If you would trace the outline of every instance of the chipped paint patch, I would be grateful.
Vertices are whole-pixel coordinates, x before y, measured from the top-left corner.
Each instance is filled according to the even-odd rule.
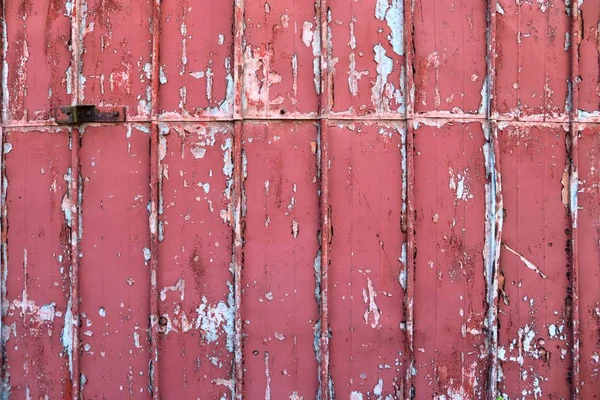
[[[508,246],[508,245],[504,244],[504,247],[510,252],[519,257],[524,264],[530,269],[534,271],[540,275],[543,279],[547,279],[547,276],[534,264],[519,253]]]
[[[363,400],[363,397],[362,393],[356,391],[352,391],[350,394],[350,400]]]
[[[195,310],[198,314],[195,325],[195,329],[200,329],[203,337],[209,343],[217,341],[223,332],[226,336],[227,349],[230,353],[234,351],[233,341],[234,337],[234,328],[235,306],[233,300],[233,288],[229,282],[228,284],[230,291],[228,297],[228,302],[221,301],[215,304],[209,304],[207,298],[203,296],[201,305]]]
[[[165,301],[167,297],[167,293],[170,291],[176,292],[180,292],[180,297],[181,301],[183,301],[185,297],[185,282],[183,278],[180,278],[176,283],[175,285],[166,287],[163,288],[160,293],[160,297],[161,301]]]
[[[391,4],[389,4],[389,0],[377,0],[375,11],[375,17],[381,21],[385,20],[391,32],[388,36],[388,39],[395,53],[401,56],[404,54],[404,5],[402,0],[392,0]]]
[[[363,290],[363,300],[367,308],[364,313],[364,317],[365,323],[373,328],[378,328],[381,315],[381,313],[375,301],[377,294],[374,289],[373,284],[370,278],[367,278],[367,288]]]
[[[304,400],[304,397],[300,396],[297,391],[294,391],[289,397],[290,400]]]
[[[377,65],[377,75],[375,83],[371,89],[371,101],[375,111],[379,113],[398,112],[404,112],[403,96],[400,88],[396,88],[393,83],[389,82],[389,77],[393,70],[393,60],[388,56],[384,47],[379,43],[374,46],[374,60]],[[395,109],[392,109],[392,102],[399,106]]]
[[[470,189],[468,181],[468,168],[463,169],[465,170],[455,172],[451,166],[449,169],[450,180],[449,181],[449,188],[455,192],[457,200],[461,200],[466,201],[473,198],[473,196],[470,192]]]

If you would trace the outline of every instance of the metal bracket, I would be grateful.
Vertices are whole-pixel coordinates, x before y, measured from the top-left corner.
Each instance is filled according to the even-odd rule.
[[[77,125],[85,123],[115,123],[126,122],[126,107],[98,107],[94,105],[74,105],[72,106],[61,106],[52,110],[52,115],[56,123],[60,125]]]

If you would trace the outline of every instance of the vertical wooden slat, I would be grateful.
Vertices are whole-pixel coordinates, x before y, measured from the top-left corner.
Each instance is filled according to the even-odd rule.
[[[199,396],[210,398],[232,397],[234,368],[234,273],[232,267],[233,237],[232,221],[233,211],[233,170],[232,155],[233,127],[229,124],[218,123],[188,124],[160,123],[160,130],[160,219],[157,284],[160,290],[159,319],[160,333],[160,390],[163,398],[174,392],[181,398],[195,398]]]
[[[336,398],[347,399],[376,390],[381,398],[402,398],[405,372],[405,311],[402,307],[406,280],[406,239],[402,223],[403,197],[405,192],[404,153],[404,122],[351,122],[329,126],[331,168],[330,173],[330,200],[334,213],[330,216],[335,235],[330,248],[331,264],[336,267],[329,270],[329,294],[331,342],[330,374],[335,386]]]
[[[159,350],[160,346],[159,327],[159,291],[157,281],[158,268],[159,216],[160,189],[159,184],[160,167],[159,152],[159,129],[157,121],[159,108],[160,58],[160,30],[161,4],[160,0],[153,0],[152,27],[152,48],[151,115],[150,148],[150,189],[151,203],[149,221],[151,253],[150,264],[150,314],[149,318],[150,340],[150,349],[151,355],[149,369],[149,390],[155,400],[160,399],[160,385]]]
[[[81,333],[80,339],[81,357],[81,398],[133,396],[140,399],[149,399],[148,380],[148,367],[151,356],[148,323],[150,312],[150,278],[148,260],[151,241],[147,223],[150,197],[149,125],[87,126],[82,137],[80,152],[80,171],[84,184],[80,205],[84,235],[78,239],[81,253],[79,278]]]
[[[233,151],[234,196],[233,201],[233,256],[234,278],[235,326],[234,359],[235,395],[237,399],[241,399],[243,394],[243,346],[241,305],[242,299],[242,277],[244,240],[243,223],[244,218],[243,201],[243,182],[244,178],[243,163],[243,132],[244,128],[243,121],[235,121],[234,126]]]
[[[7,111],[5,107],[5,100],[6,82],[2,78],[0,85],[0,103],[1,107],[0,116],[0,180],[0,332],[4,331],[4,324],[5,310],[2,304],[5,304],[6,296],[6,278],[8,270],[6,245],[7,231],[6,185],[5,182],[6,178],[4,145],[6,141],[5,134],[3,126],[5,122]],[[2,46],[2,67],[0,70],[3,76],[7,72],[6,59],[7,44],[6,31],[5,0],[0,1],[0,13],[1,31],[0,35]],[[3,337],[0,341],[0,391],[4,392],[7,390],[6,373],[7,364],[6,355],[6,344]]]
[[[579,393],[575,393],[583,400],[597,397],[600,386],[600,327],[600,260],[600,130],[597,124],[578,125],[579,139],[578,144],[579,158],[578,175],[580,186],[577,195],[578,206],[577,249],[581,258],[578,285],[579,292],[578,296],[580,333],[579,354],[580,372]]]
[[[572,360],[571,395],[573,399],[579,399],[579,392],[581,384],[580,369],[580,335],[579,256],[579,244],[577,232],[578,226],[578,185],[579,148],[578,144],[579,130],[575,122],[579,108],[579,53],[583,32],[581,12],[579,8],[579,1],[573,1],[571,7],[571,32],[572,42],[570,48],[570,75],[571,103],[569,107],[569,135],[568,158],[570,163],[569,178],[569,196],[570,236],[570,255],[571,281],[570,294],[572,301],[572,343],[571,352]]]
[[[415,366],[417,373],[415,380],[416,399],[439,396],[470,398],[483,398],[487,392],[484,384],[488,369],[485,328],[486,312],[486,282],[484,278],[484,258],[481,250],[485,247],[486,175],[483,148],[485,139],[481,124],[477,122],[470,123],[433,125],[421,124],[415,131],[415,143],[416,149],[414,170],[418,173],[415,183],[415,199],[417,215],[415,240],[418,250],[416,260],[414,304],[415,310]]]
[[[72,395],[74,400],[78,400],[80,396],[80,357],[79,334],[79,306],[80,302],[79,295],[79,259],[80,255],[79,248],[80,231],[79,233],[80,209],[81,201],[79,183],[80,166],[79,161],[80,133],[79,128],[72,128],[70,132],[71,158],[71,173],[69,177],[69,193],[71,212],[71,264],[69,273],[70,279],[70,295],[69,299],[70,307],[70,314],[68,311],[65,316],[65,329],[70,325],[72,332],[72,347],[68,349],[70,361],[72,385],[73,390]],[[66,320],[71,318],[71,322]]]
[[[570,392],[572,335],[570,327],[572,300],[570,293],[569,260],[570,223],[568,213],[568,186],[569,162],[565,144],[566,137],[565,126],[550,124],[544,126],[505,124],[498,127],[502,165],[502,188],[504,199],[502,250],[500,262],[502,282],[500,286],[499,335],[499,356],[503,380],[498,384],[503,393],[511,398],[536,393],[546,397],[568,398]]]
[[[234,326],[235,330],[234,351],[234,393],[235,399],[241,400],[243,395],[244,370],[243,365],[243,332],[241,308],[242,304],[242,279],[244,236],[243,230],[244,224],[244,211],[243,207],[244,195],[243,181],[244,177],[243,158],[244,112],[242,104],[244,68],[243,54],[244,50],[244,10],[245,4],[244,0],[235,0],[234,7],[234,68],[233,73],[234,85],[233,114],[234,126],[233,149],[234,178],[233,199],[233,250],[232,259],[234,271],[234,291],[235,313]]]
[[[320,353],[319,367],[320,375],[320,395],[322,400],[329,400],[333,397],[331,392],[333,385],[330,379],[329,366],[329,306],[328,302],[329,268],[330,262],[329,249],[332,238],[330,217],[332,212],[329,202],[329,180],[328,117],[330,109],[330,79],[329,62],[328,5],[327,0],[320,0],[318,9],[320,29],[320,73],[319,128],[320,178],[320,213],[321,217],[320,242],[321,253],[320,300],[320,341],[319,345]]]
[[[71,281],[70,294],[70,311],[65,316],[65,330],[69,323],[72,328],[72,347],[68,350],[70,359],[72,386],[72,399],[77,400],[81,398],[80,372],[80,357],[81,351],[79,341],[79,325],[80,321],[79,310],[80,301],[79,294],[79,268],[80,250],[79,241],[83,232],[79,232],[81,212],[80,171],[79,153],[81,141],[81,135],[80,128],[74,127],[70,129],[71,163],[71,170],[69,186],[69,195],[72,215],[71,224],[71,258],[70,277]],[[71,29],[71,46],[72,50],[71,61],[71,76],[66,79],[71,79],[72,89],[71,105],[78,105],[82,100],[82,84],[81,80],[83,51],[82,44],[82,0],[74,0],[72,4]],[[66,319],[72,317],[72,322]]]
[[[415,236],[415,221],[414,184],[415,180],[414,161],[414,126],[412,122],[414,117],[415,107],[414,103],[415,95],[414,73],[415,69],[414,60],[414,28],[413,15],[414,0],[404,0],[404,48],[406,68],[405,102],[407,123],[404,142],[405,150],[405,164],[403,170],[406,177],[406,197],[403,217],[406,232],[406,287],[404,299],[405,318],[406,322],[404,394],[406,399],[414,398],[414,366],[415,362],[414,347],[414,301],[415,279],[415,257],[416,253]]]
[[[6,254],[7,268],[3,281],[6,291],[4,324],[5,332],[6,369],[4,393],[9,393],[14,398],[39,398],[50,397],[71,398],[71,372],[69,368],[70,355],[65,349],[70,348],[71,318],[66,318],[66,330],[63,324],[70,297],[70,284],[69,271],[71,247],[70,227],[71,223],[71,212],[68,183],[63,177],[69,177],[70,162],[69,136],[66,129],[31,130],[5,130],[5,186],[10,181],[5,200],[6,208],[10,210],[10,220],[6,219]]]
[[[498,395],[499,366],[498,359],[498,295],[499,261],[502,231],[503,211],[499,152],[497,126],[493,120],[495,113],[496,64],[497,8],[498,4],[497,0],[489,0],[487,14],[487,70],[485,94],[483,99],[485,106],[485,114],[484,131],[486,142],[483,149],[486,165],[486,234],[484,251],[484,261],[485,265],[487,313],[486,323],[487,331],[487,349],[489,360],[489,365],[487,399],[495,400]]]

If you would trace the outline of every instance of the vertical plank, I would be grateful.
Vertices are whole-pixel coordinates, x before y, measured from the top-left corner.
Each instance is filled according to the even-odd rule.
[[[152,0],[87,0],[82,10],[81,28],[82,40],[82,76],[74,76],[81,88],[81,95],[86,104],[105,104],[127,106],[130,118],[148,119],[151,111],[151,53],[152,47],[151,32]],[[75,70],[71,74],[78,74]]]
[[[69,45],[70,35],[70,11],[65,2],[53,0],[43,0],[34,2],[26,0],[4,1],[3,37],[4,60],[3,71],[6,81],[3,80],[3,100],[4,124],[13,121],[48,120],[50,108],[55,106],[69,104],[72,83],[69,79],[70,55]]]
[[[162,7],[160,40],[161,54],[159,111],[162,119],[174,119],[208,117],[231,117],[233,110],[234,87],[233,78],[233,34],[232,30],[233,16],[233,0],[219,1],[203,0],[197,1],[186,0],[174,2],[163,2]]]
[[[569,70],[570,22],[568,9],[571,2],[548,1],[526,2],[514,2],[506,0],[497,0],[496,63],[496,106],[497,116],[527,120],[559,119],[568,120],[568,104],[570,100],[568,93]]]
[[[600,55],[600,2],[588,1],[580,4],[580,19],[584,21],[577,27],[581,30],[582,38],[580,45],[573,50],[578,51],[579,71],[580,81],[578,85],[579,101],[577,112],[579,118],[584,119],[600,116],[600,69],[599,65]]]
[[[234,398],[241,400],[243,396],[244,371],[243,344],[242,301],[243,286],[242,273],[244,262],[244,247],[245,213],[246,207],[245,203],[244,184],[246,173],[244,165],[245,161],[243,149],[243,121],[237,119],[234,124],[233,152],[232,156],[233,162],[233,208],[232,212],[233,216],[233,239],[232,264],[234,283],[234,302],[235,306],[234,325],[235,330],[234,335]],[[236,102],[234,115],[238,115],[241,97],[236,96]],[[235,54],[239,57],[239,52]]]
[[[579,285],[580,305],[580,343],[579,347],[581,386],[578,391],[581,399],[592,399],[597,396],[600,385],[600,293],[598,289],[600,285],[600,129],[596,126],[583,128],[579,140],[579,179],[580,183],[578,194],[578,234],[580,257]]]
[[[230,124],[204,124],[161,125],[161,203],[159,210],[161,217],[159,253],[158,286],[160,290],[160,317],[158,322],[161,334],[160,358],[161,362],[160,386],[164,397],[174,393],[185,398],[231,398],[233,391],[234,312],[233,281],[231,266],[232,238],[231,220],[232,216],[232,128]]]
[[[405,260],[406,280],[404,303],[406,329],[405,333],[406,365],[404,373],[404,398],[414,398],[414,365],[415,361],[414,330],[414,302],[416,265],[415,260],[416,253],[415,236],[415,223],[416,218],[414,190],[415,174],[414,162],[415,156],[414,137],[414,127],[411,123],[414,117],[415,103],[414,94],[415,90],[414,73],[415,48],[414,43],[414,23],[413,0],[404,0],[404,16],[403,20],[404,30],[406,77],[405,90],[408,94],[405,98],[405,102],[407,121],[405,125],[405,160],[403,164],[403,171],[406,178],[404,183],[406,195],[403,200],[405,204],[403,216],[404,231],[406,235],[406,256]]]
[[[316,6],[311,2],[288,3],[279,1],[270,2],[253,0],[245,3],[244,91],[243,96],[244,115],[253,118],[299,118],[316,115],[320,90],[320,24],[316,16]]]
[[[160,1],[153,1],[152,8],[151,30],[152,34],[151,44],[150,87],[150,116],[151,120],[150,129],[150,186],[149,215],[148,219],[150,235],[150,263],[149,267],[150,283],[149,292],[150,296],[149,313],[149,337],[150,353],[149,376],[149,391],[153,400],[160,400],[161,396],[160,387],[160,364],[159,360],[160,342],[159,322],[160,310],[159,289],[157,280],[159,261],[158,249],[159,245],[159,237],[158,233],[159,227],[160,178],[159,139],[158,113],[159,107],[158,101],[159,97],[160,75],[160,41],[162,8]]]
[[[145,125],[129,125],[114,127],[87,127],[82,136],[82,146],[80,152],[83,197],[81,207],[82,225],[80,275],[81,313],[80,320],[82,391],[84,397],[148,398],[149,368],[150,355],[148,338],[150,277],[148,264],[150,240],[148,227],[149,179],[149,127]]]
[[[419,125],[415,132],[415,206],[417,215],[415,240],[417,251],[416,260],[414,305],[415,309],[415,365],[416,371],[415,388],[417,398],[435,397],[482,398],[486,393],[488,362],[484,321],[486,317],[486,287],[483,258],[486,202],[485,191],[486,175],[483,148],[485,140],[481,124],[475,123],[456,124],[450,123],[438,126]]]
[[[330,4],[331,21],[329,23],[331,47],[331,56],[335,61],[335,73],[333,79],[332,112],[341,116],[371,116],[381,114],[403,115],[405,111],[405,98],[406,92],[405,83],[406,73],[404,53],[404,5],[402,0],[370,2],[350,2],[343,0],[332,0]]]
[[[414,37],[415,53],[413,65],[415,76],[415,112],[442,112],[446,114],[485,114],[485,83],[487,78],[486,63],[486,2],[475,0],[463,0],[455,2],[441,2],[433,0],[417,0],[414,4]]]
[[[330,286],[331,372],[336,396],[343,398],[401,398],[403,377],[406,367],[404,339],[405,318],[402,306],[406,284],[406,249],[401,224],[406,181],[403,169],[403,136],[405,132],[402,124],[349,124],[342,126],[330,126],[331,194],[333,237],[331,251]]]
[[[568,213],[569,173],[565,143],[565,130],[561,127],[526,127],[509,125],[500,127],[499,133],[503,183],[504,209],[503,245],[500,261],[501,271],[499,324],[500,328],[500,340],[498,352],[503,378],[498,388],[509,398],[520,396],[536,396],[546,398],[569,398],[570,386],[571,317],[572,298],[568,291],[569,285],[569,222]]]
[[[3,341],[6,353],[4,357],[5,364],[3,394],[19,398],[70,398],[72,385],[68,348],[71,325],[65,323],[69,303],[70,223],[68,188],[70,158],[67,130],[52,130],[32,131],[6,131],[5,153],[7,190],[6,205],[9,211],[7,223],[7,254],[8,266],[2,279],[6,294],[3,319]]]
[[[318,248],[319,215],[318,211],[317,142],[317,131],[314,123],[247,123],[244,128],[244,153],[247,160],[247,177],[245,181],[245,194],[247,203],[242,305],[242,317],[244,321],[244,398],[314,398],[318,388],[316,348],[319,342],[318,311],[315,296],[320,292],[315,280],[320,272],[320,256]]]

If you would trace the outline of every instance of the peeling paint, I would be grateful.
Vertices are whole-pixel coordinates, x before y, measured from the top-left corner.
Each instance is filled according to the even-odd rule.
[[[363,289],[363,300],[367,308],[364,313],[364,317],[365,323],[369,325],[373,328],[379,328],[379,321],[381,317],[381,312],[375,301],[377,294],[374,289],[371,279],[367,277],[367,289]]]
[[[400,0],[391,0],[391,4],[389,4],[389,0],[377,0],[375,14],[377,19],[386,21],[391,32],[388,39],[395,53],[400,56],[404,55],[404,8],[404,3]]]
[[[534,264],[516,251],[509,247],[508,245],[504,244],[504,247],[510,252],[519,257],[524,264],[530,269],[534,271],[538,274],[544,279],[547,279],[547,276]]]
[[[450,178],[449,183],[449,189],[455,191],[457,200],[461,200],[466,201],[473,198],[473,195],[470,193],[468,179],[468,167],[462,171],[455,172],[451,166],[449,169],[449,174]]]

